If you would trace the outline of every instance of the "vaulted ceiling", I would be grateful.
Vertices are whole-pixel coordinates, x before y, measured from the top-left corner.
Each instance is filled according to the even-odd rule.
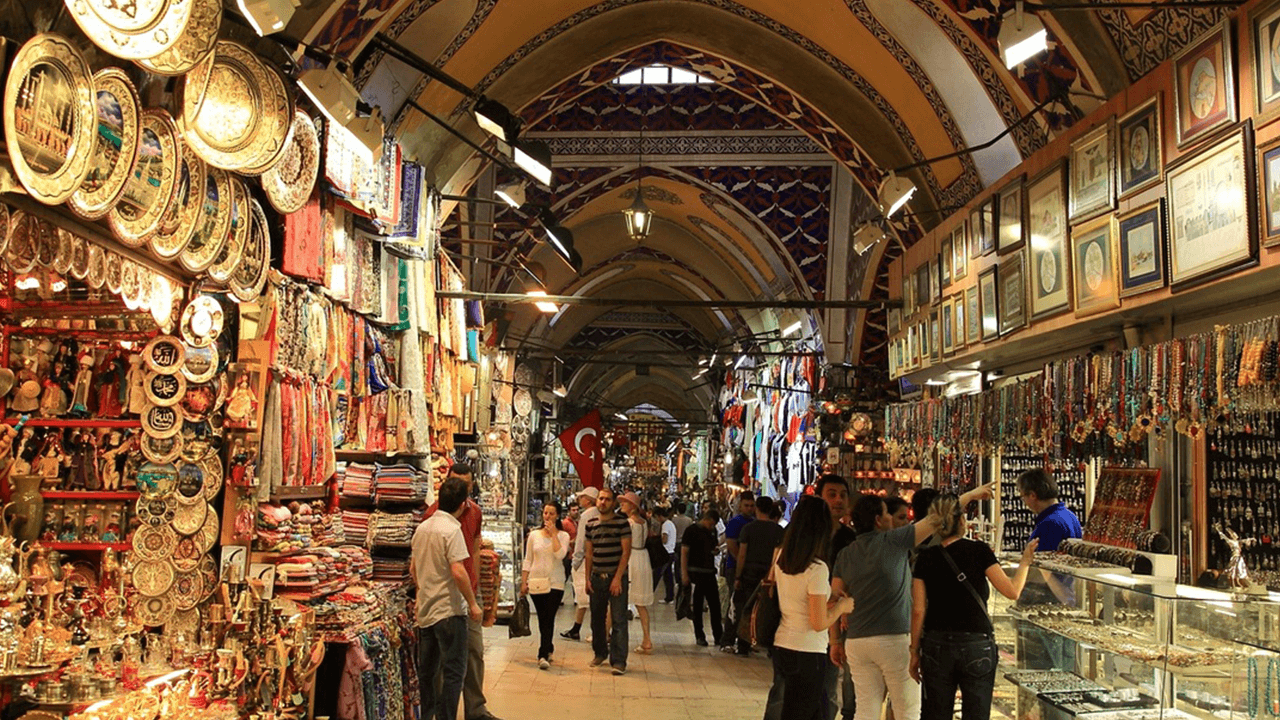
[[[288,33],[349,60],[365,99],[379,106],[408,154],[426,167],[428,179],[446,192],[481,196],[506,177],[478,154],[405,103],[411,98],[479,142],[485,138],[468,116],[466,98],[374,49],[369,40],[380,31],[472,88],[519,111],[528,135],[549,141],[556,159],[552,185],[534,192],[574,232],[585,267],[577,276],[519,227],[518,213],[475,205],[450,209],[450,237],[500,240],[498,245],[452,245],[453,249],[499,261],[470,268],[474,288],[497,291],[521,290],[512,260],[541,265],[551,293],[652,298],[648,308],[569,307],[553,318],[517,308],[504,317],[504,330],[529,348],[563,350],[575,397],[582,401],[709,407],[710,395],[691,375],[696,368],[655,366],[646,375],[627,365],[592,364],[598,358],[711,350],[782,323],[777,312],[662,307],[663,299],[878,299],[887,296],[887,265],[951,209],[969,200],[1097,104],[1118,92],[1221,19],[1225,9],[1065,9],[1039,13],[1050,32],[1051,51],[1010,72],[1001,62],[996,37],[1011,0],[320,0],[302,5]],[[920,190],[908,213],[894,219],[891,239],[862,257],[850,250],[850,231],[875,213],[874,193],[888,171],[985,142],[1012,127],[992,148],[905,171]],[[811,313],[811,337],[833,362],[883,365],[884,312],[827,310]],[[629,70],[654,64],[686,69],[714,81],[713,85],[623,86],[610,81]],[[651,236],[639,247],[622,232],[621,210],[633,199],[638,180],[657,217]],[[1026,123],[1015,122],[1046,101],[1047,106]]]

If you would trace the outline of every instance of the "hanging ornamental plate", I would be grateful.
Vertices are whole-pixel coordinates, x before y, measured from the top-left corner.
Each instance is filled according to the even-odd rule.
[[[219,378],[215,378],[204,384],[188,386],[186,393],[182,396],[179,407],[186,422],[197,423],[208,421],[210,416],[220,408],[225,400],[226,390]]]
[[[265,66],[253,53],[243,46],[229,41],[218,41],[214,51],[212,68],[203,95],[192,109],[188,98],[199,93],[199,78],[185,81],[182,123],[184,136],[193,149],[208,163],[219,168],[240,172],[265,171],[269,162],[277,158],[284,147],[292,120],[292,102],[279,75]]]
[[[190,463],[199,463],[209,456],[217,457],[216,446],[221,439],[211,434],[211,429],[205,423],[184,423],[181,435],[183,442],[182,452],[180,456],[183,461]]]
[[[185,269],[194,273],[203,272],[213,263],[227,237],[232,217],[233,193],[229,175],[225,171],[212,167],[207,168],[202,218],[185,248],[179,254],[179,261]]]
[[[210,555],[206,554],[201,558],[199,566],[199,571],[203,579],[203,595],[202,600],[208,599],[218,587],[220,583],[220,576],[217,562]]]
[[[249,233],[250,216],[248,204],[250,198],[247,187],[238,179],[232,179],[233,195],[231,228],[219,254],[207,271],[209,278],[218,284],[226,284],[239,262]]]
[[[516,390],[513,397],[513,407],[516,414],[522,418],[526,417],[530,414],[532,407],[532,398],[529,392],[526,388],[521,387]]]
[[[177,611],[191,610],[198,604],[203,590],[203,579],[197,572],[193,572],[198,566],[199,555],[191,561],[192,571],[178,573],[175,579],[172,591],[174,606]],[[178,560],[176,556],[174,565],[178,566]]]
[[[178,373],[183,368],[186,355],[186,348],[176,337],[165,335],[159,335],[151,340],[144,348],[142,354],[145,363],[150,370],[157,373],[171,375]]]
[[[8,206],[0,203],[0,254],[2,256],[7,249],[10,233],[12,228],[12,220],[16,218],[18,214],[16,211],[11,212]]]
[[[172,118],[164,110],[149,108],[143,111],[138,156],[119,200],[107,216],[113,231],[122,242],[131,247],[140,247],[159,228],[161,220],[175,199],[179,174],[179,163],[181,155],[180,141]]]
[[[150,276],[149,303],[152,318],[163,333],[171,332],[174,318],[176,296],[173,285],[168,278],[156,273]]]
[[[177,507],[176,499],[171,496],[166,497],[148,498],[139,498],[136,505],[136,516],[142,524],[154,526],[169,524],[173,522]]]
[[[16,273],[23,273],[31,271],[36,266],[38,240],[40,232],[40,220],[34,216],[20,211],[14,211],[11,217],[11,225],[5,255],[6,262],[10,270]]]
[[[534,373],[531,367],[528,363],[521,363],[516,368],[513,374],[513,380],[518,386],[522,385],[529,386],[534,384]]]
[[[180,37],[169,49],[153,56],[135,59],[136,63],[150,72],[161,75],[170,76],[182,75],[190,71],[212,53],[218,34],[222,12],[221,0],[194,0],[190,16]]]
[[[182,371],[189,383],[198,384],[209,382],[217,374],[219,365],[219,357],[216,345],[212,345],[203,348],[185,347],[186,359]]]
[[[202,295],[193,299],[183,310],[180,328],[183,340],[188,347],[203,348],[213,344],[221,333],[224,325],[224,314],[222,306],[213,296]]]
[[[132,576],[134,586],[140,594],[150,597],[157,597],[163,595],[171,588],[175,573],[174,568],[166,558],[162,560],[137,562],[134,566]]]
[[[192,13],[192,0],[65,0],[72,16],[86,35],[103,50],[118,57],[131,60],[153,57],[172,47],[181,37]]]
[[[199,548],[199,539],[194,536],[180,536],[171,559],[173,565],[179,573],[191,573],[197,571],[202,553]]]
[[[270,239],[268,222],[264,210],[255,198],[250,198],[251,212],[248,237],[239,263],[230,279],[230,288],[234,296],[242,303],[254,302],[261,296],[266,284],[269,267]]]
[[[220,531],[219,519],[217,513],[211,509],[206,514],[205,522],[200,531],[195,537],[202,553],[207,553],[216,545],[219,539]]]
[[[294,115],[290,140],[277,163],[261,177],[262,185],[269,202],[278,213],[285,214],[296,212],[306,204],[314,189],[318,173],[320,148],[318,134],[315,124],[307,113],[297,109]]]
[[[132,261],[124,260],[122,266],[121,296],[129,310],[149,311],[151,277],[148,272]],[[144,284],[149,292],[144,292]]]
[[[179,504],[191,504],[204,501],[204,490],[205,478],[203,469],[199,464],[183,463],[178,467],[178,478],[176,490],[176,494]]]
[[[172,523],[175,530],[182,535],[193,535],[199,531],[204,523],[208,507],[208,503],[200,502],[191,504],[177,503]]]
[[[90,243],[89,250],[89,267],[87,276],[87,280],[90,286],[94,289],[101,289],[105,283],[106,277],[106,253],[101,246],[94,243]]]
[[[181,431],[182,419],[177,408],[171,407],[149,406],[142,416],[142,425],[145,433],[162,439],[172,437]]]
[[[175,611],[173,600],[169,595],[162,595],[156,596],[145,596],[137,598],[134,608],[134,618],[137,623],[146,627],[163,627],[173,618]],[[155,716],[156,710],[152,709],[149,714],[140,712],[139,717],[146,717]]]
[[[72,276],[76,279],[81,280],[85,280],[89,272],[89,261],[90,257],[89,242],[84,238],[74,234],[71,239],[72,245],[71,250],[72,262],[70,271]]]
[[[107,252],[105,256],[105,283],[108,290],[115,295],[120,295],[123,287],[123,270],[122,266],[123,260],[119,255],[113,252]]]
[[[140,465],[137,470],[135,480],[136,487],[142,499],[147,500],[159,498],[163,499],[171,496],[176,488],[178,477],[177,467],[172,464],[163,464],[147,462]]]
[[[148,525],[142,525],[134,531],[131,544],[137,560],[146,561],[162,561],[171,556],[178,542],[178,536],[171,526],[167,525],[152,526]]]
[[[202,622],[201,615],[199,609],[194,607],[188,610],[175,610],[174,614],[165,627],[166,633],[176,638],[183,633],[188,639],[195,639],[198,635]],[[201,581],[201,600],[206,593],[202,576]]]
[[[143,382],[144,391],[149,402],[157,406],[170,407],[177,404],[182,399],[187,387],[186,379],[179,373],[171,374],[149,373],[145,378]]]
[[[208,175],[205,163],[183,143],[179,143],[181,154],[175,197],[159,224],[156,231],[148,240],[153,253],[167,261],[178,256],[186,247],[192,236],[204,219],[202,212],[205,206],[205,185]]]
[[[180,434],[167,438],[160,438],[144,433],[139,436],[139,444],[144,457],[152,463],[163,464],[171,463],[179,457],[182,449],[182,439]]]
[[[88,219],[97,219],[106,215],[115,204],[123,191],[138,155],[141,110],[136,90],[126,74],[119,68],[109,67],[98,71],[93,77],[96,113],[96,144],[87,174],[79,188],[67,203],[73,211]]]
[[[5,87],[4,130],[9,155],[17,177],[27,192],[42,203],[53,205],[65,202],[80,188],[94,156],[97,126],[93,92],[93,80],[84,57],[70,41],[59,35],[46,33],[35,36],[18,50],[11,65]]]
[[[51,268],[57,255],[58,239],[58,229],[50,222],[43,220],[39,224],[39,232],[36,245],[36,256],[37,262],[41,267]]]
[[[215,453],[206,456],[199,461],[204,477],[204,499],[211,504],[223,487],[224,471],[221,458]],[[215,538],[216,536],[216,521],[215,523]]]
[[[57,228],[57,244],[56,253],[53,262],[53,269],[64,277],[70,273],[72,262],[72,257],[73,241],[74,235],[70,232],[62,228]]]

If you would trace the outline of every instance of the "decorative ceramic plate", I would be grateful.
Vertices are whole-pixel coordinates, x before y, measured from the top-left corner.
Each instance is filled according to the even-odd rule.
[[[123,284],[123,259],[117,254],[113,252],[107,252],[105,255],[105,283],[108,290],[115,295],[121,295]]]
[[[213,413],[219,409],[225,401],[226,392],[225,385],[216,377],[207,383],[188,386],[186,393],[182,396],[179,407],[185,421],[195,423],[207,421]]]
[[[36,260],[41,267],[51,268],[57,255],[59,239],[57,227],[47,220],[41,220],[39,224],[39,231],[36,244]]]
[[[150,295],[150,275],[135,263],[129,260],[123,260],[121,267],[121,296],[125,303],[130,309],[147,311],[149,307]],[[144,278],[148,292],[143,292]]]
[[[181,98],[180,106],[181,110],[178,116],[180,127],[183,123],[183,118],[195,117],[208,89],[211,79],[217,50],[211,52],[190,71],[185,73],[181,83],[177,84],[177,90]]]
[[[67,203],[73,211],[88,219],[97,219],[106,215],[119,199],[137,158],[140,128],[140,104],[136,90],[126,74],[120,68],[106,67],[93,75],[96,113],[96,146],[87,174],[79,188]]]
[[[139,466],[136,475],[136,486],[143,499],[167,498],[172,495],[177,485],[178,473],[176,466],[172,464],[163,464],[147,462]]]
[[[81,187],[95,154],[97,124],[91,73],[83,55],[68,39],[56,34],[44,33],[35,36],[18,50],[10,67],[5,87],[4,130],[9,156],[18,179],[31,196],[43,203],[53,205],[65,202]]]
[[[277,158],[284,147],[292,120],[292,102],[279,75],[265,66],[250,50],[234,42],[219,40],[216,45],[208,85],[192,115],[186,97],[196,93],[196,88],[184,87],[183,130],[188,143],[209,164],[227,170],[242,172],[267,169],[267,164]]]
[[[209,505],[203,501],[190,504],[178,503],[173,521],[173,528],[182,535],[193,535],[199,531],[204,523]]]
[[[199,554],[190,559],[191,571],[178,573],[173,584],[172,595],[175,609],[180,611],[193,609],[199,602],[203,589],[203,580],[198,572],[194,572],[198,567]],[[178,566],[178,559],[175,555],[175,566]]]
[[[204,596],[202,600],[206,599],[213,594],[220,584],[220,576],[218,564],[211,556],[206,554],[200,561],[199,571],[204,581],[203,586]]]
[[[185,74],[211,54],[218,36],[222,11],[221,0],[193,0],[194,4],[184,30],[176,42],[168,49],[154,56],[134,59],[136,63],[150,72],[161,75],[172,76]]]
[[[143,381],[143,387],[147,398],[150,403],[157,406],[170,407],[177,404],[182,398],[186,391],[187,385],[186,379],[179,373],[171,374],[149,373]]]
[[[199,538],[195,536],[180,536],[171,559],[175,568],[180,574],[197,571],[202,553],[199,547]]]
[[[201,615],[199,609],[194,607],[188,610],[175,610],[174,614],[165,627],[166,633],[176,638],[180,633],[190,639],[194,640],[198,635],[202,622]],[[201,580],[201,600],[205,596],[206,592],[202,575]]]
[[[179,457],[182,449],[182,439],[180,434],[167,438],[158,438],[144,433],[139,436],[139,444],[144,457],[152,463],[163,464],[171,463]]]
[[[155,233],[149,239],[150,248],[158,256],[167,260],[177,257],[185,248],[196,230],[204,219],[201,212],[204,208],[205,186],[208,175],[205,163],[181,142],[181,155],[175,199],[161,220]]]
[[[145,627],[159,627],[164,626],[171,620],[175,613],[175,608],[171,597],[163,594],[158,596],[145,596],[137,598],[134,608],[134,620]],[[151,709],[149,714],[145,712],[138,712],[138,717],[153,717],[159,708]]]
[[[180,504],[190,504],[198,502],[204,502],[204,491],[205,477],[203,469],[199,464],[183,463],[178,467],[178,480],[175,494]]]
[[[187,348],[175,337],[167,335],[159,335],[151,340],[144,348],[142,353],[144,361],[148,368],[157,373],[170,375],[178,373],[183,367]]]
[[[204,348],[214,343],[223,330],[224,322],[223,308],[216,298],[208,295],[202,295],[193,299],[183,310],[180,328],[182,337],[187,346],[195,348]]]
[[[208,552],[217,544],[220,534],[220,525],[218,516],[211,506],[209,510],[206,514],[205,522],[200,531],[195,537],[203,552]]]
[[[70,232],[62,228],[57,228],[57,247],[55,256],[53,262],[53,269],[64,277],[70,273],[72,262],[72,252],[74,235]]]
[[[320,149],[318,134],[315,124],[307,113],[297,109],[294,116],[290,140],[277,163],[260,178],[268,200],[277,212],[284,214],[296,212],[304,206],[312,194],[318,173]]]
[[[212,345],[202,348],[185,347],[186,358],[182,371],[189,383],[198,384],[208,382],[217,374],[219,365],[219,357],[216,345]]]
[[[175,301],[177,297],[170,279],[156,272],[150,279],[150,300],[149,305],[152,318],[163,333],[171,332],[175,313]]]
[[[256,301],[261,295],[266,284],[269,267],[270,239],[268,222],[264,211],[256,199],[250,198],[251,213],[249,235],[239,264],[231,276],[229,284],[232,292],[239,301],[247,303]]]
[[[40,220],[34,216],[15,210],[11,217],[11,227],[5,254],[5,259],[9,269],[16,273],[28,272],[35,267],[37,258],[37,248],[40,230]]]
[[[133,0],[127,3],[116,0],[65,0],[72,16],[90,39],[108,53],[130,60],[153,57],[172,47],[181,37],[192,13],[192,0]]]
[[[202,218],[179,257],[182,266],[190,272],[202,272],[214,262],[229,232],[232,214],[233,194],[230,178],[225,171],[212,167],[207,168]]]
[[[178,541],[177,535],[171,526],[167,525],[152,526],[148,525],[142,525],[134,531],[131,542],[136,559],[143,561],[162,561],[171,556]]]
[[[521,387],[516,390],[513,397],[513,406],[517,415],[521,417],[526,417],[530,414],[532,407],[532,398],[529,392],[526,388]]]
[[[216,446],[220,438],[211,434],[209,426],[205,423],[184,423],[181,435],[183,444],[181,459],[189,463],[200,463],[210,456],[217,457]]]
[[[178,409],[173,407],[149,406],[142,415],[142,426],[145,433],[162,439],[172,437],[181,431],[182,419]]]
[[[249,204],[250,197],[246,186],[238,179],[233,179],[231,183],[233,187],[232,222],[227,239],[214,262],[207,270],[210,279],[220,284],[226,284],[239,263],[249,234],[250,217]]]
[[[0,202],[0,255],[3,255],[7,248],[10,232],[12,228],[11,221],[18,216],[16,210],[12,215],[8,206]]]
[[[142,524],[154,526],[172,523],[177,507],[176,499],[171,495],[167,497],[147,498],[139,498],[136,505],[136,516]]]
[[[136,563],[133,570],[132,577],[134,586],[140,594],[150,597],[158,597],[167,592],[172,586],[175,574],[174,567],[166,559],[156,561],[141,561]]]
[[[90,243],[89,250],[89,266],[87,280],[90,286],[95,289],[101,289],[105,283],[106,277],[106,253],[103,248],[95,243]]]
[[[88,276],[89,270],[89,262],[90,256],[89,243],[86,239],[77,235],[73,235],[71,240],[72,244],[71,252],[72,258],[71,275],[78,280],[83,280]]]
[[[176,126],[166,111],[149,107],[142,114],[138,156],[118,202],[108,215],[111,228],[120,240],[130,247],[139,247],[158,229],[161,220],[175,199],[178,181],[180,160],[182,152]]]

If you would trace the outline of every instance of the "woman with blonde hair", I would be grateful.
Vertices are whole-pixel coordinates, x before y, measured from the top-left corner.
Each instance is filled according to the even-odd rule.
[[[634,649],[634,653],[647,655],[652,653],[653,646],[650,634],[649,609],[654,603],[655,598],[652,568],[650,562],[648,553],[644,551],[647,532],[647,519],[640,507],[640,500],[636,492],[627,492],[619,497],[619,505],[630,521],[632,534],[632,551],[628,567],[630,586],[627,597],[635,607],[642,628],[643,638],[641,645]]]
[[[921,720],[950,720],[953,716],[955,694],[958,688],[962,698],[962,720],[989,720],[998,653],[987,608],[989,585],[1014,601],[1023,590],[1038,540],[1032,540],[1024,549],[1018,569],[1012,580],[1005,574],[989,544],[965,538],[967,523],[961,502],[953,493],[938,496],[930,507],[930,518],[937,524],[939,544],[921,550],[914,567],[910,674],[922,687]]]

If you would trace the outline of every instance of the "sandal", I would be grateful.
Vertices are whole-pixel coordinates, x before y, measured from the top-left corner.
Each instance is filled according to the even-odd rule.
[[[633,652],[637,654],[644,655],[648,655],[652,654],[653,650],[652,644],[646,645],[642,645],[635,648]]]

